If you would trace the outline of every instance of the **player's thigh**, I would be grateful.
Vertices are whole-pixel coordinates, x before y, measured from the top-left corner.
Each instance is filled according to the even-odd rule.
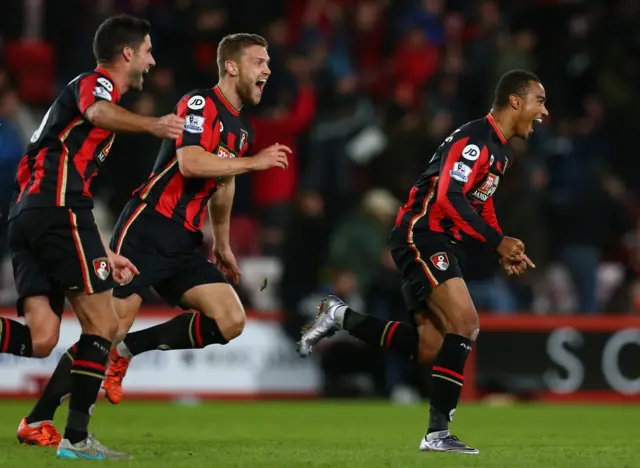
[[[453,278],[463,277],[457,253],[450,240],[441,234],[433,233],[422,237],[414,242],[403,240],[392,247],[391,254],[402,275],[402,292],[408,311],[412,313],[429,310],[428,299],[436,288],[441,284]]]
[[[222,333],[229,339],[237,336],[242,332],[245,322],[245,312],[241,302],[235,291],[216,267],[204,257],[195,253],[189,260],[185,260],[185,268],[177,271],[172,277],[154,286],[156,290],[168,303],[186,308],[194,309],[215,320]]]
[[[225,282],[218,283],[213,283],[201,284],[193,287],[184,293],[182,297],[182,303],[190,308],[194,309],[215,320],[221,332],[228,341],[240,335],[244,329],[246,318],[244,309],[240,300],[237,294],[231,285]]]
[[[10,222],[7,237],[16,288],[18,293],[17,308],[18,316],[23,316],[30,331],[32,342],[32,357],[47,357],[51,352],[57,343],[59,338],[60,322],[64,307],[64,295],[60,289],[47,278],[31,248],[32,240],[40,235],[39,227],[29,220],[29,216],[19,216]]]
[[[50,223],[47,228],[36,240],[34,245],[40,265],[46,276],[56,283],[62,291],[90,295],[112,290],[114,283],[110,263],[92,213],[90,209],[74,210],[61,208],[47,210]]]
[[[478,330],[478,320],[477,313],[463,279],[458,251],[453,243],[444,236],[438,234],[422,237],[415,243],[396,248],[391,252],[403,275],[403,294],[410,312],[429,310],[437,320],[438,327],[448,333],[455,333],[474,339]]]
[[[83,292],[67,292],[67,297],[71,304],[77,316],[82,328],[84,334],[98,335],[111,341],[116,337],[118,323],[113,303],[113,298],[110,290],[92,294],[87,294]]]
[[[165,243],[171,244],[171,240],[163,226],[157,224],[157,218],[152,216],[152,209],[138,199],[132,199],[125,206],[115,226],[110,244],[110,248],[115,252],[127,258],[137,267],[141,274],[133,278],[129,283],[122,285],[115,285],[113,292],[115,309],[118,320],[118,329],[116,341],[123,339],[135,320],[144,299],[151,297],[151,289],[152,285],[171,276],[173,271],[174,265],[170,257],[165,254],[163,247]]]
[[[448,280],[435,287],[428,299],[432,309],[442,322],[448,333],[453,333],[464,336],[470,339],[475,340],[479,332],[479,318],[469,292],[462,277],[456,277]]]

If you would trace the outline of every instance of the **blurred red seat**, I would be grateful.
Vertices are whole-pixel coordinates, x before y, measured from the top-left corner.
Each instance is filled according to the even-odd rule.
[[[29,40],[14,40],[6,43],[5,48],[6,59],[10,70],[17,75],[20,99],[31,104],[50,104],[54,97],[56,74],[54,48],[46,42]]]

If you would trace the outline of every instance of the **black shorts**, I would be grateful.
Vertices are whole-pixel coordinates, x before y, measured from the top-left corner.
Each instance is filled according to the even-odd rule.
[[[463,277],[465,254],[461,245],[451,240],[443,234],[434,232],[422,233],[413,237],[413,242],[409,242],[407,230],[397,227],[392,230],[390,238],[390,247],[393,258],[402,275],[402,290],[406,305],[410,313],[426,309],[426,301],[435,287],[452,278]]]
[[[91,209],[74,210],[63,207],[25,209],[16,217],[9,221],[8,232],[8,243],[18,295],[18,315],[24,315],[23,302],[26,297],[43,295],[48,296],[53,310],[58,316],[62,315],[66,291],[94,294],[112,289],[114,285],[110,264],[97,227]]]
[[[111,242],[111,250],[128,258],[139,270],[141,274],[124,286],[117,285],[114,290],[114,297],[125,298],[135,293],[147,300],[151,287],[171,306],[179,305],[188,308],[180,302],[183,294],[197,285],[227,282],[224,276],[207,258],[203,250],[202,233],[188,231],[181,225],[157,212],[154,208],[137,199],[132,199],[126,205],[116,225]]]

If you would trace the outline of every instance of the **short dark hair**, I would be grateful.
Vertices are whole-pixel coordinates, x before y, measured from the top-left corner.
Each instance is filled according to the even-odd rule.
[[[493,106],[497,108],[506,107],[509,103],[509,97],[514,94],[524,98],[528,89],[530,82],[540,82],[540,79],[533,73],[523,70],[512,70],[502,75],[495,88],[494,101]]]
[[[220,77],[225,76],[226,74],[225,63],[228,60],[238,61],[245,48],[255,45],[261,46],[267,49],[268,45],[267,39],[257,34],[241,33],[236,33],[224,37],[218,45],[217,54],[217,63]]]
[[[130,47],[136,49],[150,32],[151,27],[148,21],[130,15],[120,14],[106,19],[98,28],[95,34],[93,45],[93,49],[94,55],[98,63],[109,63],[116,59],[124,47]]]

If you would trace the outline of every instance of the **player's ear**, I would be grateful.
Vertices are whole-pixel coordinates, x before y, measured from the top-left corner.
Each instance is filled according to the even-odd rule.
[[[238,74],[238,68],[236,63],[228,59],[225,63],[225,68],[227,72],[230,76],[237,76]]]
[[[522,100],[519,96],[515,94],[511,94],[509,97],[509,101],[510,105],[513,109],[518,110],[520,109],[522,104]]]
[[[132,48],[128,47],[124,47],[122,53],[125,60],[129,62],[130,61],[132,60],[134,54],[134,50]]]

